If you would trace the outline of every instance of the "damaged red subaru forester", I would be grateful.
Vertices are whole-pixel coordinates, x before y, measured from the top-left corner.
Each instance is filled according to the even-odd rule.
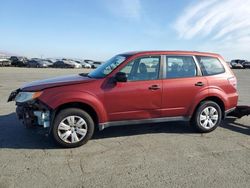
[[[11,101],[15,100],[17,107],[16,111],[18,116],[27,127],[36,126],[48,128],[56,142],[65,147],[76,147],[85,144],[92,136],[96,128],[102,130],[106,127],[124,125],[176,121],[188,121],[201,132],[208,132],[213,131],[227,114],[235,109],[238,99],[236,78],[226,63],[220,55],[212,53],[181,51],[144,51],[138,52],[123,53],[115,56],[90,73],[61,77],[39,81],[32,82],[12,92],[8,100]]]

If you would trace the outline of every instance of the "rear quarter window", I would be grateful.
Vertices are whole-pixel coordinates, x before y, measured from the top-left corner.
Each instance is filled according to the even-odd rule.
[[[222,64],[218,58],[210,57],[208,57],[196,56],[201,68],[202,73],[206,76],[220,74],[225,72],[224,66]]]

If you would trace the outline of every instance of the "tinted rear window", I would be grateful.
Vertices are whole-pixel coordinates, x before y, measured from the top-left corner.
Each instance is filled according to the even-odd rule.
[[[168,56],[166,57],[167,69],[167,73],[166,77],[169,78],[180,78],[191,77],[195,77],[196,75],[197,70],[196,69],[196,65],[194,61],[193,57],[189,56]]]
[[[203,75],[207,76],[210,75],[214,75],[222,73],[226,72],[225,71],[225,70],[223,66],[219,60],[219,59],[212,57],[207,57],[197,56],[198,61],[200,65]]]

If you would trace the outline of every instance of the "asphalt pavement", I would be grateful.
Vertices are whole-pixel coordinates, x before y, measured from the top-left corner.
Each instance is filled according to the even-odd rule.
[[[50,137],[44,135],[43,129],[25,129],[15,116],[15,104],[5,102],[10,92],[27,82],[60,75],[81,73],[88,70],[78,69],[37,69],[1,67],[0,72],[0,188],[7,187],[104,187],[110,188],[115,187],[219,187],[250,187],[250,117],[244,117],[240,119],[230,118],[214,131],[208,134],[198,134],[186,123],[178,122],[144,125],[137,125],[118,127],[111,127],[95,134],[93,139],[83,146],[75,149],[63,149],[58,147]],[[248,70],[233,70],[238,78],[239,104],[250,104],[250,69]]]

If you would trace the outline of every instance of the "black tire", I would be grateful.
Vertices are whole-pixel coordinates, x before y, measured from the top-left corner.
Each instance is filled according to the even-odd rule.
[[[87,143],[88,140],[92,138],[94,131],[94,122],[90,115],[86,112],[83,110],[76,108],[68,108],[59,112],[56,116],[53,124],[52,131],[52,135],[55,141],[60,145],[67,148],[71,148],[78,147],[86,143]],[[60,135],[58,128],[61,122],[67,117],[69,117],[70,116],[74,116],[82,118],[87,123],[83,125],[86,126],[86,131],[87,129],[86,135],[79,141],[74,143],[70,143],[65,141],[60,138],[59,133]],[[72,132],[70,136],[71,138],[72,136]]]
[[[216,102],[210,101],[202,101],[199,106],[196,110],[192,118],[191,123],[197,131],[202,133],[206,133],[210,132],[214,130],[220,125],[222,118],[222,113],[221,108]],[[215,115],[211,115],[210,110],[208,116],[206,116],[205,109],[217,110],[213,114]],[[217,116],[216,115],[216,114],[218,115],[218,119],[216,120],[212,119]],[[202,119],[201,116],[204,118],[205,115],[206,119],[204,120],[200,120]],[[206,122],[209,125],[207,126],[206,127]],[[212,127],[207,127],[210,126]],[[212,125],[214,126],[211,126]]]

